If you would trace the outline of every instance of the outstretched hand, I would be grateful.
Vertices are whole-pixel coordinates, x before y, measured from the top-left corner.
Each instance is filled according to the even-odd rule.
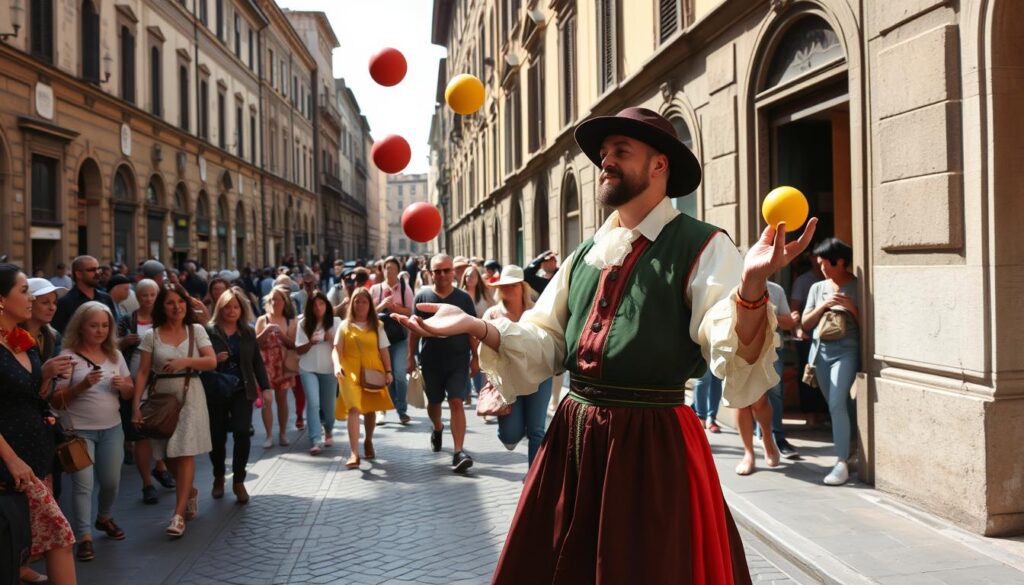
[[[802,234],[796,241],[786,243],[785,228],[785,223],[780,223],[777,229],[773,225],[765,228],[759,240],[748,251],[744,260],[743,279],[744,284],[748,283],[763,290],[763,285],[769,277],[782,268],[788,265],[803,253],[810,243],[816,230],[817,218],[810,218]]]
[[[391,317],[421,337],[444,337],[471,333],[477,320],[454,305],[438,303],[421,303],[416,305],[415,309],[420,312],[435,313],[431,317],[423,319],[416,315],[406,316],[394,313]]]

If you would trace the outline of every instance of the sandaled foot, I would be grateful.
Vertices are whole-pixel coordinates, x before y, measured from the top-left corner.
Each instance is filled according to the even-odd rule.
[[[375,459],[375,450],[372,441],[366,440],[364,443],[364,455],[366,459],[370,460]]]
[[[45,584],[49,582],[47,575],[41,574],[26,566],[22,566],[20,569],[20,574],[19,578],[22,583],[31,584]]]
[[[744,476],[749,475],[755,470],[755,459],[753,453],[746,453],[740,463],[736,466],[735,471],[738,475]]]
[[[282,446],[286,446],[290,445],[290,443],[288,439],[286,434],[282,433],[279,437],[279,445]]]
[[[360,460],[358,456],[352,453],[346,462],[346,467],[349,469],[353,469],[358,468],[360,464]]]
[[[180,537],[185,533],[185,521],[183,517],[176,514],[172,518],[169,524],[165,530],[166,534],[175,538]]]

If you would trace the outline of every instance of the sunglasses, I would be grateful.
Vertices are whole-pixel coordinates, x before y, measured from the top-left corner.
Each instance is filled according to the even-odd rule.
[[[445,268],[441,269],[438,269],[432,270],[432,273],[436,275],[441,274],[446,274],[451,273],[455,270],[452,268]]]

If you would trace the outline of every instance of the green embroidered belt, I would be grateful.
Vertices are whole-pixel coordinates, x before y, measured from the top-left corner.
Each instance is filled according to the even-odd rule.
[[[685,404],[685,387],[671,388],[646,388],[611,385],[576,377],[570,377],[570,397],[583,404],[594,406],[650,408],[657,407],[673,407]]]

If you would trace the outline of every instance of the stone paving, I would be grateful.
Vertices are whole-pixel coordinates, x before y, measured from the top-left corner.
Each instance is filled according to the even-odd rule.
[[[405,427],[392,423],[379,428],[375,436],[377,459],[351,471],[343,467],[348,450],[344,423],[335,428],[335,446],[318,457],[309,457],[305,431],[291,430],[292,446],[261,449],[262,424],[258,422],[247,486],[253,498],[248,506],[236,505],[229,488],[223,500],[210,499],[210,464],[205,458],[197,464],[200,514],[181,539],[172,541],[162,534],[171,512],[173,492],[161,489],[161,504],[147,507],[141,503],[141,484],[134,467],[125,466],[114,516],[129,536],[118,543],[96,536],[96,561],[78,564],[82,585],[233,584],[243,585],[409,583],[439,584],[481,584],[489,581],[514,510],[526,469],[525,443],[510,453],[496,440],[496,428],[471,415],[466,444],[476,463],[467,476],[451,472],[451,437],[446,431],[442,453],[429,452],[429,425],[424,412],[413,409],[414,423]],[[759,552],[765,546],[745,534],[748,561],[756,583],[794,585],[798,582]]]

